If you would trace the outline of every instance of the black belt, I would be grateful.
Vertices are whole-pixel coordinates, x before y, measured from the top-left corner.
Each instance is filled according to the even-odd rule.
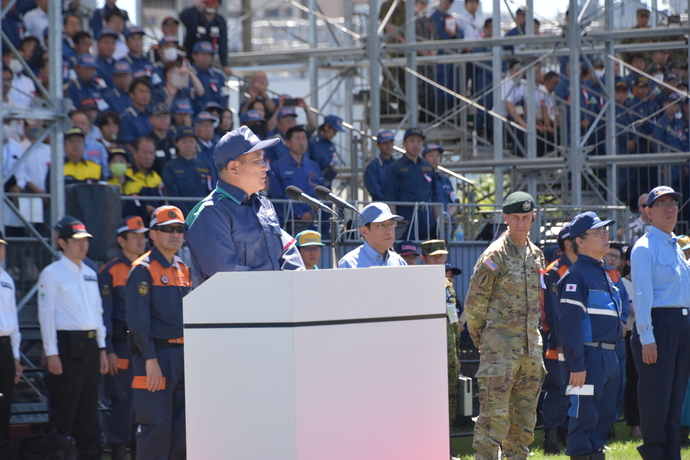
[[[61,331],[61,330],[57,332],[58,337],[75,337],[84,339],[96,339],[96,330],[82,331]]]
[[[609,350],[615,350],[617,344],[613,343],[603,342],[584,342],[584,345],[596,348],[604,349]]]
[[[690,316],[690,309],[686,307],[658,307],[656,308],[652,308],[651,312],[654,314],[662,314],[672,316]]]
[[[155,339],[154,337],[153,341],[156,350],[171,347],[182,347],[184,344],[183,338],[173,339]]]
[[[0,339],[0,345],[10,344],[11,342],[11,338],[8,336],[1,336]]]

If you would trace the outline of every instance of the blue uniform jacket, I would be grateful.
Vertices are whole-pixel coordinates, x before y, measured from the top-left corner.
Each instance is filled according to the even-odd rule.
[[[86,83],[77,78],[65,83],[63,88],[67,96],[71,99],[74,106],[79,106],[80,101],[87,99],[92,99],[96,101],[103,99],[101,92],[105,87],[105,83],[101,80],[94,77],[89,83]]]
[[[203,13],[194,6],[181,10],[179,18],[184,25],[187,31],[183,44],[189,55],[191,54],[194,44],[200,41],[208,41],[214,46],[223,67],[228,66],[228,60],[227,39],[228,35],[226,19],[218,13],[209,23],[206,19]]]
[[[133,263],[126,285],[126,320],[132,341],[144,360],[157,358],[153,339],[177,339],[183,337],[183,324],[182,299],[191,289],[189,269],[176,255],[171,265],[155,246]]]
[[[559,325],[558,320],[561,309],[559,304],[558,289],[558,282],[565,273],[572,265],[569,259],[564,255],[555,261],[546,269],[545,280],[546,289],[544,290],[543,305],[542,328],[549,332],[548,337],[548,341],[545,348],[548,350],[555,350],[561,345],[561,341],[559,337]]]
[[[106,15],[112,10],[119,10],[123,14],[125,18],[126,23],[129,19],[128,14],[126,10],[121,9],[116,6],[109,7],[106,3],[103,8],[97,9],[94,11],[91,20],[89,22],[93,37],[98,37],[103,28],[103,23],[104,25]]]
[[[112,89],[108,89],[103,93],[103,97],[105,101],[109,106],[113,110],[119,114],[122,115],[128,107],[132,106],[132,100],[128,94],[118,89],[113,87]]]
[[[136,57],[131,54],[126,55],[123,59],[129,63],[131,68],[132,74],[135,74],[139,71],[144,71],[147,76],[151,78],[151,83],[154,87],[162,83],[158,78],[153,78],[153,63],[142,53],[142,57]]]
[[[317,134],[309,142],[309,148],[307,153],[307,157],[318,164],[319,167],[322,171],[330,165],[335,163],[336,153],[335,145],[330,141],[323,138]]]
[[[113,73],[115,60],[113,58],[105,59],[99,55],[97,58],[97,62],[98,66],[96,71],[96,75],[106,84],[107,88],[114,88],[113,77]]]
[[[118,336],[124,333],[125,338],[127,333],[126,318],[126,299],[125,288],[128,275],[131,268],[131,263],[123,254],[121,256],[113,260],[102,266],[98,273],[98,279],[102,301],[103,311],[103,321],[107,331],[106,342],[106,349],[107,353],[115,353],[113,342],[114,335]]]
[[[646,118],[658,110],[657,106],[649,99],[642,100],[636,97],[628,101],[627,105],[630,110],[631,116],[634,122],[635,121]],[[640,123],[635,124],[635,130],[646,135],[652,135],[653,127],[654,118],[653,118]],[[643,154],[648,152],[639,152]]]
[[[670,119],[665,112],[657,121],[654,126],[652,136],[657,140],[670,146],[671,149],[662,145],[658,146],[657,151],[662,152],[686,152],[690,149],[690,145],[688,139],[688,126],[684,118],[676,119],[677,118]]]
[[[401,158],[393,162],[387,169],[384,187],[384,201],[389,202],[401,201],[416,202],[431,202],[433,197],[432,180],[433,182],[433,167],[426,161],[420,157],[416,164],[404,154]],[[412,206],[398,206],[396,209],[398,214],[402,216],[407,220],[411,220],[414,209]]]
[[[564,354],[572,372],[585,372],[584,342],[601,342],[614,343],[622,336],[621,305],[620,293],[608,277],[603,262],[581,254],[558,284],[560,302],[559,330]]]
[[[205,95],[196,98],[193,102],[196,113],[202,111],[206,103],[213,101],[224,107],[228,107],[228,94],[225,85],[225,74],[216,68],[210,67],[204,71],[193,65],[193,70],[201,82],[205,89]]]
[[[189,160],[179,156],[177,158],[166,163],[163,168],[162,178],[167,196],[192,197],[198,197],[200,200],[207,195],[212,189],[212,183],[211,168],[207,163],[195,158]],[[190,201],[171,202],[171,204],[182,210],[184,215],[188,215],[197,203]]]
[[[304,156],[300,165],[290,154],[288,156],[276,161],[271,164],[270,193],[270,198],[283,199],[288,199],[284,191],[288,186],[293,185],[301,189],[304,193],[313,197],[315,186],[324,185],[320,167],[313,161]],[[301,202],[292,204],[293,213],[294,218],[298,218],[306,212],[311,212],[310,206]],[[285,216],[285,205],[278,205],[277,212],[281,225],[284,224]]]
[[[10,41],[15,47],[19,47],[20,43],[25,37],[25,33],[26,29],[24,24],[16,12],[11,12],[2,17],[2,30],[7,36]]]
[[[197,143],[198,145],[198,153],[197,158],[202,161],[211,166],[212,164],[211,173],[214,185],[218,180],[218,171],[215,165],[215,161],[214,154],[216,145],[219,139],[215,136],[211,141],[207,142],[198,139]]]
[[[304,269],[304,265],[293,238],[281,229],[274,209],[269,200],[256,194],[249,196],[242,190],[223,181],[219,181],[215,190],[194,208],[187,217],[185,225],[185,238],[190,248],[193,264],[193,272],[202,282],[218,272],[264,270],[295,270]]]
[[[629,154],[627,144],[631,140],[637,142],[638,137],[634,132],[630,126],[633,120],[627,108],[616,105],[616,119],[617,127],[616,125],[617,139],[617,155]]]
[[[439,202],[447,204],[452,203],[459,203],[459,199],[449,178],[441,173],[435,172],[434,175],[432,185],[433,188],[432,201]]]
[[[138,138],[150,134],[152,130],[152,128],[147,115],[132,105],[125,110],[120,116],[120,130],[119,135],[121,143],[133,143]]]
[[[372,201],[384,201],[384,187],[386,172],[388,168],[395,160],[393,157],[386,159],[380,154],[370,162],[365,169],[364,178],[365,185],[372,198]]]
[[[289,149],[285,143],[284,134],[280,130],[276,128],[276,130],[267,134],[267,138],[279,138],[280,142],[275,145],[265,149],[265,158],[266,162],[270,165],[274,162],[289,155]]]

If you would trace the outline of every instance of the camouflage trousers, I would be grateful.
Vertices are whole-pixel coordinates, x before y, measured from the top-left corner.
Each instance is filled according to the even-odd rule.
[[[457,323],[453,324],[449,324],[446,320],[447,332],[447,344],[448,376],[449,411],[449,419],[451,426],[456,418],[458,400],[458,359],[456,334],[458,333]]]
[[[529,445],[533,442],[538,397],[545,373],[541,354],[531,356],[522,354],[516,355],[507,355],[482,351],[478,373],[476,375],[478,381],[480,409],[475,425],[473,446],[476,460],[497,460],[500,446],[505,459],[518,460],[527,458],[529,454]]]

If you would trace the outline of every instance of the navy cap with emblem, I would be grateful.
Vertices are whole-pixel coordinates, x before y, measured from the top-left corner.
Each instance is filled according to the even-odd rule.
[[[512,193],[506,198],[502,207],[502,212],[505,214],[522,213],[533,212],[535,202],[532,196],[525,192],[519,191]]]
[[[81,129],[77,127],[73,127],[69,129],[65,131],[64,130],[63,138],[66,139],[69,137],[73,136],[77,136],[86,137]]]
[[[107,36],[111,36],[117,39],[119,35],[116,31],[110,28],[104,27],[98,35],[96,39],[99,40],[104,37]]]
[[[293,107],[284,107],[278,112],[277,119],[279,120],[287,116],[293,116],[297,117],[297,113]]]
[[[446,262],[445,265],[445,267],[446,271],[450,270],[453,276],[457,276],[461,274],[462,274],[462,270],[458,268],[453,266],[450,262]]]
[[[344,130],[342,126],[343,122],[342,118],[339,117],[335,115],[329,115],[324,118],[324,123],[327,125],[340,132],[344,132]]]
[[[98,66],[97,62],[96,57],[89,53],[85,53],[77,56],[77,64],[76,62],[77,67],[88,68],[97,68]]]
[[[428,152],[436,150],[441,154],[443,154],[445,150],[439,145],[435,143],[428,143],[424,148],[422,152],[422,157],[424,157]]]
[[[603,221],[598,217],[596,213],[590,211],[579,214],[572,219],[570,223],[569,232],[570,238],[573,240],[578,237],[579,237],[588,230],[595,229],[607,226],[616,221],[612,220],[607,220]]]
[[[202,122],[207,121],[211,121],[215,124],[219,122],[218,118],[214,117],[213,115],[206,111],[202,111],[197,114],[197,115],[194,120],[195,125]]]
[[[569,222],[564,224],[559,232],[557,237],[557,241],[563,241],[566,239],[570,239],[570,235],[569,230],[570,224]]]
[[[166,104],[162,103],[157,103],[151,107],[149,114],[153,116],[161,114],[170,114],[170,110]]]
[[[179,99],[173,103],[172,109],[172,113],[184,113],[193,114],[194,112],[191,104],[189,100],[183,99]]]
[[[113,70],[113,74],[127,73],[129,74],[133,73],[130,65],[127,61],[121,60],[114,62]]]
[[[164,46],[172,43],[173,44],[179,44],[179,38],[173,35],[165,35],[159,42],[159,46]]]
[[[651,190],[648,195],[647,200],[646,207],[651,207],[655,200],[663,196],[668,195],[674,197],[678,201],[682,201],[682,195],[679,193],[674,191],[674,189],[668,186],[658,186]]]
[[[394,246],[395,252],[402,256],[413,255],[419,255],[420,253],[419,249],[416,243],[412,241],[405,240],[398,243]]]
[[[195,44],[193,48],[193,53],[208,53],[215,54],[215,50],[213,46],[210,42],[204,41],[200,41]]]
[[[389,141],[394,141],[395,135],[392,130],[382,130],[384,131],[380,131],[377,135],[377,143],[381,143]]]
[[[260,113],[256,110],[249,110],[245,112],[240,116],[240,122],[243,123],[258,122],[262,122],[266,121],[265,118],[261,117]]]
[[[131,36],[139,34],[140,35],[145,35],[144,31],[141,27],[134,25],[125,30],[124,34],[125,38],[129,38]]]
[[[179,140],[180,138],[187,137],[192,137],[196,138],[196,135],[195,131],[192,127],[184,126],[179,126],[174,129],[174,131],[173,136],[174,140]]]
[[[222,137],[216,146],[214,154],[214,163],[221,166],[226,164],[230,161],[235,160],[243,155],[270,147],[281,141],[277,138],[261,141],[247,126],[243,126],[226,134]]]
[[[408,128],[405,132],[403,140],[405,140],[411,136],[419,136],[423,139],[425,139],[425,135],[421,129],[416,127],[411,127],[413,128]]]

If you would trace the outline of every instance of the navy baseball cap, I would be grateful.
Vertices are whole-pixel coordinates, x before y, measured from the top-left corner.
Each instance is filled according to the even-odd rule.
[[[162,103],[157,103],[151,107],[151,110],[149,111],[149,115],[166,114],[170,114],[170,110],[166,104]]]
[[[124,34],[125,38],[129,38],[130,36],[138,34],[142,35],[146,35],[144,31],[141,27],[134,25],[125,30]]]
[[[214,157],[214,161],[216,165],[225,165],[230,161],[235,160],[243,155],[270,147],[280,142],[279,138],[270,139],[262,141],[246,126],[241,127],[226,134],[222,137],[215,148]]]
[[[565,223],[562,227],[558,234],[557,239],[557,241],[562,241],[566,239],[570,239],[570,223]]]
[[[176,36],[167,34],[169,35],[165,35],[159,42],[158,45],[161,46],[167,45],[172,43],[177,44],[179,43],[179,39]]]
[[[240,122],[243,123],[258,122],[262,122],[266,121],[265,119],[261,117],[258,111],[254,110],[250,110],[245,112],[240,116]]]
[[[394,246],[395,252],[402,256],[413,255],[419,255],[420,251],[416,243],[412,241],[405,240],[398,243]]]
[[[178,25],[180,24],[179,20],[172,16],[166,16],[162,21],[161,25],[168,25],[174,23]]]
[[[344,130],[342,126],[343,122],[342,118],[339,117],[334,115],[329,115],[324,118],[324,123],[330,126],[334,129],[340,132],[344,132]]]
[[[194,137],[196,138],[195,130],[191,127],[185,126],[181,126],[174,129],[173,136],[174,140],[177,140],[183,137]]]
[[[284,107],[278,112],[277,119],[279,120],[287,116],[293,116],[297,117],[297,113],[293,107]]]
[[[425,146],[425,147],[422,152],[422,156],[424,157],[427,153],[434,150],[438,150],[441,154],[443,154],[445,150],[439,145],[435,143],[430,143]]]
[[[394,141],[395,136],[392,130],[383,130],[378,133],[377,138],[377,143],[381,143],[389,141]]]
[[[676,72],[670,71],[664,75],[664,82],[674,81],[678,81],[679,79],[678,75]]]
[[[633,86],[638,87],[649,86],[650,84],[648,77],[640,76],[633,80]]]
[[[123,60],[120,60],[114,63],[113,71],[113,74],[117,74],[124,73],[132,74],[132,70],[130,65],[127,61]]]
[[[119,35],[116,31],[110,28],[104,27],[98,35],[96,40],[100,40],[103,37],[107,36],[111,36],[117,39]]]
[[[555,244],[556,245],[550,245],[543,249],[543,254],[546,259],[552,261],[554,261],[559,258],[563,255],[563,251],[560,249],[559,245]]]
[[[218,103],[214,101],[210,101],[205,104],[205,105],[203,109],[204,111],[208,111],[210,109],[215,109],[221,111],[221,112],[225,110],[223,106]]]
[[[88,99],[83,99],[79,102],[78,109],[84,111],[93,109],[97,109],[98,107],[96,100],[92,98],[86,98]]]
[[[58,235],[59,239],[66,240],[71,238],[76,239],[92,238],[92,234],[88,233],[84,224],[84,223],[78,220],[74,219],[58,228]]]
[[[684,97],[679,94],[674,92],[674,93],[669,94],[666,100],[666,102],[672,102],[682,100],[683,98]]]
[[[383,222],[392,219],[395,221],[400,221],[404,219],[402,216],[392,214],[388,205],[380,202],[375,202],[366,206],[361,212],[359,218],[359,226],[361,227],[369,223],[374,223]]]
[[[415,135],[419,136],[423,139],[425,139],[425,136],[420,128],[414,127],[406,130],[404,136],[404,140],[405,140],[409,137]]]
[[[453,266],[450,262],[446,262],[445,265],[445,269],[451,271],[453,276],[457,276],[461,274],[462,274],[462,270],[458,268]]]
[[[215,124],[218,120],[218,119],[208,112],[204,111],[200,111],[197,115],[194,120],[194,125],[195,125],[201,122],[207,121],[211,121]]]
[[[98,66],[97,62],[96,57],[89,53],[85,53],[78,56],[76,65],[79,67],[88,68],[97,68]]]
[[[195,44],[193,48],[193,52],[196,53],[208,53],[215,54],[215,50],[213,46],[210,42],[204,41],[200,41]]]
[[[675,190],[668,186],[658,186],[651,190],[648,195],[646,203],[647,207],[651,207],[654,201],[662,196],[669,195],[673,197],[678,201],[682,201],[682,196],[680,193],[673,191]]]
[[[191,104],[189,100],[183,99],[179,99],[173,103],[172,109],[172,113],[184,113],[193,114],[194,112]]]
[[[75,217],[70,215],[66,215],[60,219],[53,227],[53,229],[59,229],[64,226],[67,225],[72,222],[79,220]]]
[[[569,232],[570,238],[573,240],[578,237],[579,237],[588,230],[607,226],[616,221],[610,220],[603,221],[598,217],[596,213],[590,211],[579,214],[572,219],[570,223]]]
[[[73,127],[71,128],[66,130],[63,134],[63,139],[67,140],[66,139],[73,136],[80,136],[84,138],[85,137],[84,133],[82,129],[77,127]]]

